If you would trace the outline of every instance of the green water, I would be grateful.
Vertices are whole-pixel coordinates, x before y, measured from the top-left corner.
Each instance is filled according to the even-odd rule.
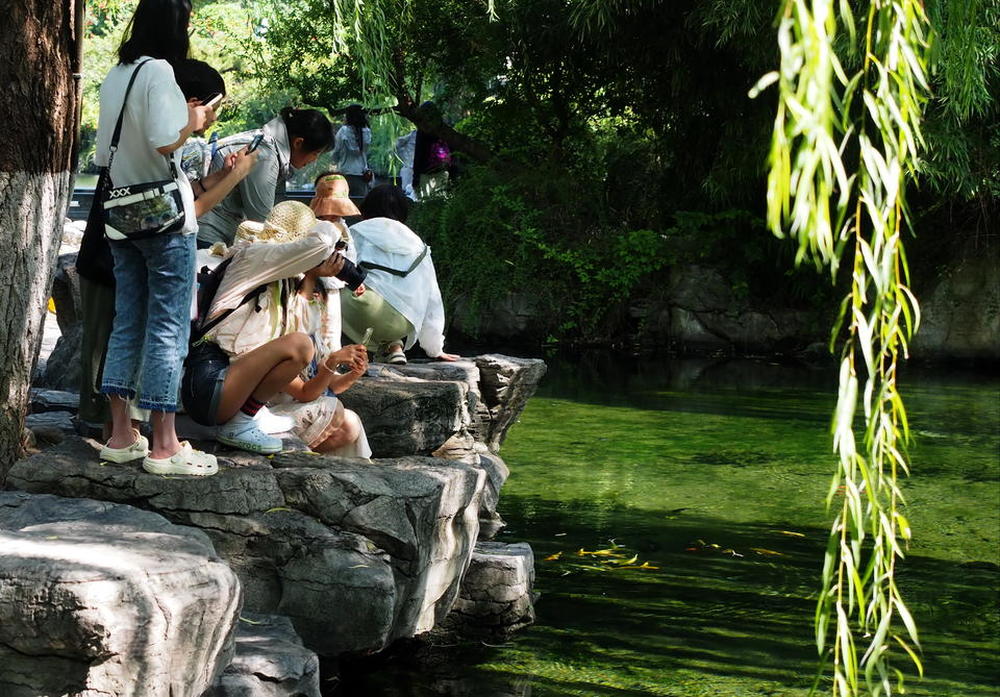
[[[499,507],[509,526],[497,539],[530,542],[537,556],[538,623],[501,648],[469,645],[423,649],[418,657],[399,652],[346,678],[338,694],[523,696],[594,695],[663,695],[806,696],[817,670],[812,628],[816,588],[829,520],[822,503],[833,463],[827,430],[834,386],[830,369],[808,369],[757,362],[623,362],[606,355],[575,361],[557,361],[501,451],[512,471]],[[999,383],[995,378],[911,375],[903,386],[917,440],[910,451],[915,476],[904,485],[914,537],[897,577],[921,630],[926,677],[919,681],[903,659],[907,694],[939,697],[999,694],[1000,580],[1000,530]],[[579,551],[610,550],[625,557],[580,556]],[[632,569],[605,570],[636,555]]]

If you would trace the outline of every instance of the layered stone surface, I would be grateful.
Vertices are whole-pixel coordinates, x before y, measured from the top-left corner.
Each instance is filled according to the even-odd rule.
[[[208,478],[165,477],[146,474],[136,463],[123,465],[98,463],[96,442],[75,438],[15,464],[8,476],[8,486],[36,493],[47,493],[128,504],[160,513],[171,521],[202,529],[243,582],[248,610],[289,616],[308,646],[322,654],[380,650],[393,640],[426,632],[449,612],[478,536],[480,510],[488,476],[484,468],[465,462],[415,456],[370,462],[289,452],[270,459],[246,454],[220,455],[221,472]]]
[[[157,514],[111,503],[0,491],[0,693],[6,697],[35,697],[39,695],[68,695],[74,697],[199,697],[231,659],[234,627],[242,598],[237,577],[215,554],[205,533],[172,524]]]

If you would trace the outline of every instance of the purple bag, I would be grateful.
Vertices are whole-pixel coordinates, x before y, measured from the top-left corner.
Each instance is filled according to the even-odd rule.
[[[432,143],[428,151],[427,164],[427,172],[438,172],[448,169],[451,165],[451,155],[449,146],[442,140],[438,139]]]

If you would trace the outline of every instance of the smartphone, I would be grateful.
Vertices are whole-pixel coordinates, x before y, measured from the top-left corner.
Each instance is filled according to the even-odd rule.
[[[264,136],[263,133],[254,136],[247,149],[248,153],[254,152],[258,147],[262,141]]]
[[[215,109],[225,96],[221,93],[216,93],[203,103],[203,105]]]

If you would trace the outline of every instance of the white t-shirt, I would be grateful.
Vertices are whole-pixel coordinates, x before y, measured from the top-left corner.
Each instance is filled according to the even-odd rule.
[[[141,69],[129,94],[120,138],[110,174],[114,187],[125,186],[169,179],[171,175],[166,158],[158,152],[157,148],[174,144],[188,123],[187,102],[175,81],[173,69],[167,61],[142,57],[136,63],[115,66],[109,72],[100,89],[100,110],[94,163],[102,167],[108,165],[110,143],[129,81],[139,61],[148,61]],[[186,177],[180,174],[181,152],[179,148],[172,153],[179,175],[177,179],[187,215],[183,234],[197,231],[193,193]]]
[[[343,125],[335,134],[332,158],[339,172],[348,175],[362,175],[365,170],[369,168],[367,154],[371,144],[371,130],[366,127],[362,129],[363,148],[358,142],[357,136],[354,127]]]

